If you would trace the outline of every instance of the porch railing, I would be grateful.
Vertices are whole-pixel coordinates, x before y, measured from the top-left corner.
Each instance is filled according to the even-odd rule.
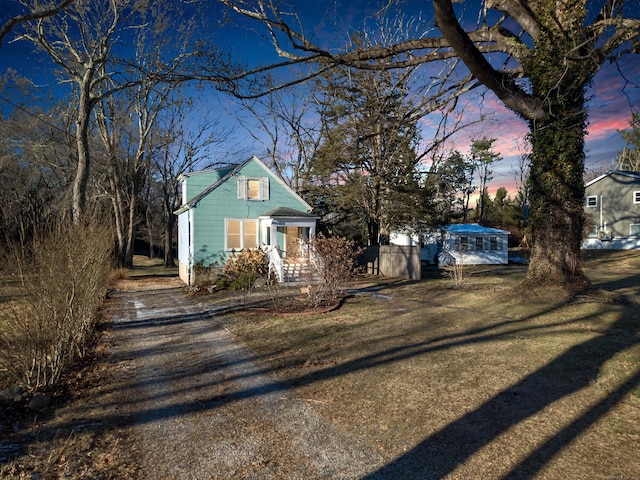
[[[268,270],[269,276],[275,275],[280,283],[284,282],[283,262],[282,258],[279,253],[278,249],[273,246],[267,246],[265,250],[268,256],[269,263]]]

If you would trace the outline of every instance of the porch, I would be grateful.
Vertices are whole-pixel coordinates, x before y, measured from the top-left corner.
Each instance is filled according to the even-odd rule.
[[[316,223],[319,217],[315,215],[285,207],[281,207],[260,217],[261,236],[265,241],[265,249],[269,256],[270,271],[274,272],[280,282],[298,282],[303,280],[308,271],[308,252],[304,250],[308,240],[316,236]]]

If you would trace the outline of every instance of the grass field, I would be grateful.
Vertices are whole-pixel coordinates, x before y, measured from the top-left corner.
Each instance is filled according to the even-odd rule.
[[[469,478],[627,478],[640,472],[640,394],[640,255],[636,252],[589,252],[585,254],[586,273],[603,292],[569,299],[552,291],[527,296],[511,288],[522,279],[527,269],[516,266],[477,269],[463,288],[453,289],[451,280],[439,276],[420,282],[363,278],[341,309],[327,314],[290,316],[238,313],[227,315],[226,325],[269,363],[274,374],[329,419],[368,441],[389,458],[389,471],[395,468],[408,472],[428,455],[436,477]]]
[[[585,271],[599,291],[569,299],[557,291],[523,292],[513,288],[525,277],[525,266],[483,267],[474,269],[463,288],[453,288],[453,281],[436,271],[420,282],[362,276],[352,287],[351,295],[339,309],[319,315],[266,315],[264,310],[247,308],[222,317],[223,325],[249,345],[266,362],[268,370],[301,401],[309,402],[321,415],[379,451],[388,461],[372,478],[397,478],[397,472],[404,472],[403,478],[451,478],[468,479],[531,478],[546,479],[637,478],[640,465],[640,256],[639,252],[586,252]],[[23,472],[66,472],[64,478],[122,478],[126,471],[135,471],[110,430],[99,428],[67,432],[32,445],[26,454],[0,469],[7,478],[23,478]],[[69,381],[87,384],[84,388],[100,390],[108,385],[110,362],[106,359],[89,363],[85,371]],[[134,269],[125,273],[130,282],[147,282],[150,276],[173,274],[161,267],[161,261],[138,257]],[[200,294],[193,299],[218,307],[238,300],[240,294]],[[40,418],[32,430],[46,429],[45,420]],[[99,476],[84,476],[83,471],[102,472]],[[83,391],[70,387],[80,400]],[[6,279],[0,288],[13,287]],[[41,478],[63,478],[52,473]]]

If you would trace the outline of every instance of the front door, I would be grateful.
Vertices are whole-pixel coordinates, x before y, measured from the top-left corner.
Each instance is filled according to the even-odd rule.
[[[291,258],[295,258],[300,256],[300,231],[299,227],[292,227],[286,226],[286,256],[291,259]]]

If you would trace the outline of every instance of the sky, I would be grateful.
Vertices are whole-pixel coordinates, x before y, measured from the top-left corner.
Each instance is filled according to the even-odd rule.
[[[604,162],[611,162],[625,145],[618,131],[628,129],[633,107],[640,107],[640,58],[622,57],[618,65],[606,65],[595,78],[588,92],[589,125],[586,140],[586,169],[594,169]],[[521,155],[526,152],[527,124],[506,108],[491,92],[481,96],[473,95],[466,98],[465,113],[470,116],[483,112],[490,115],[487,120],[466,129],[455,136],[450,146],[466,154],[472,141],[483,137],[496,138],[494,150],[504,158],[494,169],[494,178],[490,185],[491,195],[499,187],[506,187],[511,193],[515,193],[515,169]],[[353,0],[342,2],[302,2],[298,10],[308,33],[323,46],[345,45],[346,31],[353,30],[354,25],[371,24],[371,15],[377,10],[373,0]],[[34,78],[34,90],[46,97],[54,96],[63,88],[57,83],[54,67],[34,53],[28,42],[11,42],[6,39],[0,50],[0,78],[10,67],[25,76]],[[220,18],[219,7],[211,0],[207,13],[212,19],[212,29],[217,29],[218,42],[233,51],[234,55],[252,65],[268,63],[277,59],[273,47],[249,28],[221,27],[215,20]],[[236,105],[211,89],[202,93],[200,111],[213,111],[227,124],[236,123]],[[409,30],[416,19],[430,16],[427,0],[401,0],[399,4]],[[241,155],[253,154],[264,156],[264,147],[247,135],[240,133],[234,139],[234,151]],[[0,0],[0,24],[20,10],[17,0]],[[422,120],[424,138],[430,137],[432,118]],[[0,90],[0,111],[6,110],[7,105],[2,98],[4,94]]]

